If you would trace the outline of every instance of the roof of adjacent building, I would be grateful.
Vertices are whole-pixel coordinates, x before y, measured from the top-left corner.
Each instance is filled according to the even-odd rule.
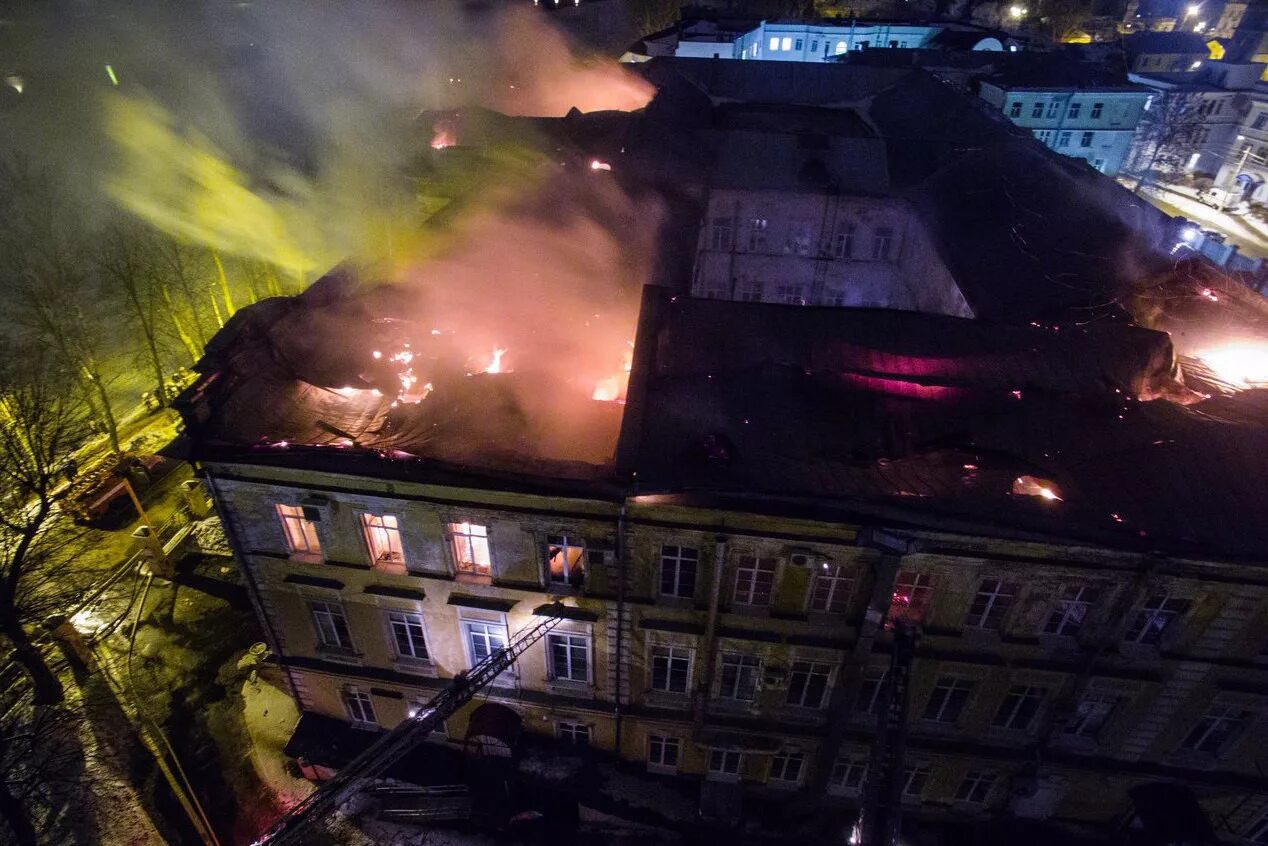
[[[1209,51],[1206,43],[1209,39],[1197,33],[1178,31],[1146,31],[1132,34],[1123,38],[1123,48],[1129,55],[1156,54],[1181,54],[1190,53],[1207,55]]]

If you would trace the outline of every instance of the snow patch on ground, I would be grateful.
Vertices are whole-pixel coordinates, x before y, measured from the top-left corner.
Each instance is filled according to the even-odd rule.
[[[248,754],[257,776],[262,784],[273,793],[279,805],[289,807],[307,796],[315,788],[311,782],[291,775],[286,768],[286,758],[282,751],[289,739],[299,719],[299,713],[291,697],[284,691],[257,677],[254,681],[246,681],[242,688],[244,707],[243,717],[251,742]]]

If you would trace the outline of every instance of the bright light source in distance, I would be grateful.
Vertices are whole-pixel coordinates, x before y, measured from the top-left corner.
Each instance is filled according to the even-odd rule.
[[[593,170],[611,171],[612,169],[609,163],[596,159],[595,159],[590,162],[590,168]]]
[[[1197,353],[1197,357],[1207,365],[1219,379],[1239,388],[1268,387],[1268,343],[1237,343],[1215,348]]]

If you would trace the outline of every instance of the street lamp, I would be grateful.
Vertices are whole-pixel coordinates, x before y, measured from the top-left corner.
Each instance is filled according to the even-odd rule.
[[[1200,13],[1202,3],[1191,3],[1186,8],[1186,12],[1181,25],[1182,30],[1187,23],[1188,19]]]
[[[1021,19],[1026,15],[1027,10],[1024,6],[1017,4],[1013,4],[1008,9],[1008,16],[1016,21]]]

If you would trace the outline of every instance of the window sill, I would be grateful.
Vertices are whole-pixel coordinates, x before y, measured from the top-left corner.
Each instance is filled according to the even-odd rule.
[[[791,792],[799,790],[801,786],[800,782],[793,782],[772,779],[767,782],[768,788],[784,792]]]
[[[317,553],[307,553],[291,552],[287,557],[289,561],[308,566],[325,564],[325,560],[324,555]]]
[[[742,605],[736,604],[727,609],[729,613],[741,616],[760,618],[766,618],[770,616],[770,606],[766,605]]]
[[[672,766],[657,764],[653,764],[649,763],[646,770],[650,773],[664,775],[677,775],[679,771],[676,766]]]
[[[315,651],[317,655],[325,659],[335,662],[356,665],[362,664],[362,656],[350,649],[327,646],[318,646]]]
[[[404,562],[392,562],[379,560],[372,562],[371,569],[376,572],[391,575],[397,575],[402,576],[407,575],[408,571]]]
[[[394,661],[396,669],[405,673],[433,678],[437,677],[438,673],[434,663],[428,659],[413,658],[406,656],[397,656]]]
[[[710,781],[728,783],[739,783],[741,779],[739,774],[729,774],[709,772],[706,776],[706,780]]]
[[[459,571],[454,574],[455,582],[467,584],[491,585],[493,580],[491,574],[482,574]]]
[[[589,681],[582,681],[558,678],[547,678],[544,683],[551,688],[561,691],[566,691],[579,692],[588,691],[593,689],[593,683]]]
[[[570,584],[554,582],[548,582],[545,586],[545,591],[550,594],[554,595],[575,596],[583,595],[584,590],[584,586],[574,586]]]

